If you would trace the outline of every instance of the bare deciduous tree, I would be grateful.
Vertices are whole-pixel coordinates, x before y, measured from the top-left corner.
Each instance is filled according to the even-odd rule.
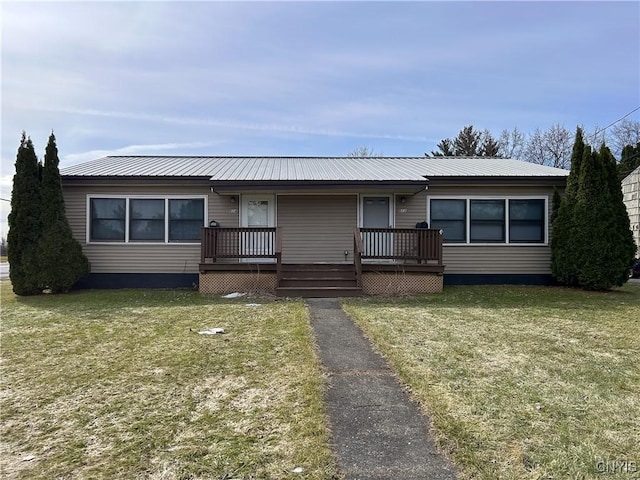
[[[361,158],[372,157],[383,157],[383,153],[376,153],[373,148],[365,146],[358,146],[348,153],[346,157],[357,157]]]
[[[526,142],[526,136],[516,128],[515,126],[514,129],[510,131],[506,130],[506,129],[501,132],[498,143],[500,147],[499,155],[504,158],[523,159]]]
[[[569,169],[570,164],[571,152],[572,148],[573,136],[563,125],[555,124],[546,131],[543,136],[545,147],[548,155],[545,164],[557,168]]]

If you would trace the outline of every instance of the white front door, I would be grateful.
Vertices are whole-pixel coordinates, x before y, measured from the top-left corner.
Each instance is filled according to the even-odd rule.
[[[392,227],[392,219],[390,207],[391,206],[390,197],[386,196],[362,196],[362,228],[377,228],[386,229]],[[365,255],[388,256],[392,254],[393,250],[393,241],[392,234],[387,232],[371,232],[367,233],[363,233],[362,240]]]
[[[241,222],[241,227],[275,227],[275,199],[273,195],[242,195]],[[259,233],[243,232],[240,237],[242,254],[264,254],[272,252],[275,245],[275,240],[274,236]],[[275,261],[275,259],[259,258],[246,258],[242,260],[246,262],[261,261]]]

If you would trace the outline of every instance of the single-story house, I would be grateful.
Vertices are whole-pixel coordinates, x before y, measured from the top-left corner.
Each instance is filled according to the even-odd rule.
[[[638,167],[623,179],[621,183],[624,203],[627,209],[630,221],[630,227],[633,233],[633,237],[636,244],[637,250],[636,257],[640,256],[640,167]]]
[[[198,286],[201,291],[215,293],[264,289],[281,295],[313,296],[440,291],[443,284],[549,283],[550,279],[550,213],[553,191],[565,188],[568,171],[510,159],[449,157],[408,157],[361,158],[349,157],[217,157],[109,156],[61,170],[67,217],[91,264],[91,274],[79,286],[100,288]]]

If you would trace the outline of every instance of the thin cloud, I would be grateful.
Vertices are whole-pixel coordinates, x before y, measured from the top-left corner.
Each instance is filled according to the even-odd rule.
[[[210,147],[219,144],[223,142],[189,142],[187,143],[171,143],[159,144],[137,145],[130,145],[114,149],[94,150],[66,155],[62,158],[61,163],[65,166],[70,166],[79,163],[111,155],[130,155],[154,153],[176,150],[185,150]]]
[[[429,137],[421,136],[414,136],[388,133],[366,132],[356,132],[333,129],[321,129],[295,125],[284,125],[268,123],[248,122],[215,119],[214,118],[173,116],[160,114],[149,114],[91,109],[57,108],[44,109],[44,111],[69,114],[115,118],[163,123],[179,125],[211,126],[234,129],[261,131],[295,134],[321,136],[381,139],[389,139],[422,142],[429,141]]]

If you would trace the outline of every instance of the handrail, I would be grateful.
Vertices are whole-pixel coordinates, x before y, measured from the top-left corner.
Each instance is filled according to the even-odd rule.
[[[219,258],[276,258],[277,231],[275,227],[202,227],[201,232],[201,263],[205,263],[209,259],[214,262]]]
[[[355,227],[354,232],[354,264],[356,272],[356,283],[358,287],[362,287],[362,257],[363,247],[362,240],[359,229]]]
[[[282,277],[282,242],[281,227],[276,227],[275,238],[275,247],[276,267],[277,285],[279,285]]]
[[[362,241],[362,259],[416,260],[419,263],[434,261],[442,265],[442,230],[430,229],[402,228],[359,228]]]

